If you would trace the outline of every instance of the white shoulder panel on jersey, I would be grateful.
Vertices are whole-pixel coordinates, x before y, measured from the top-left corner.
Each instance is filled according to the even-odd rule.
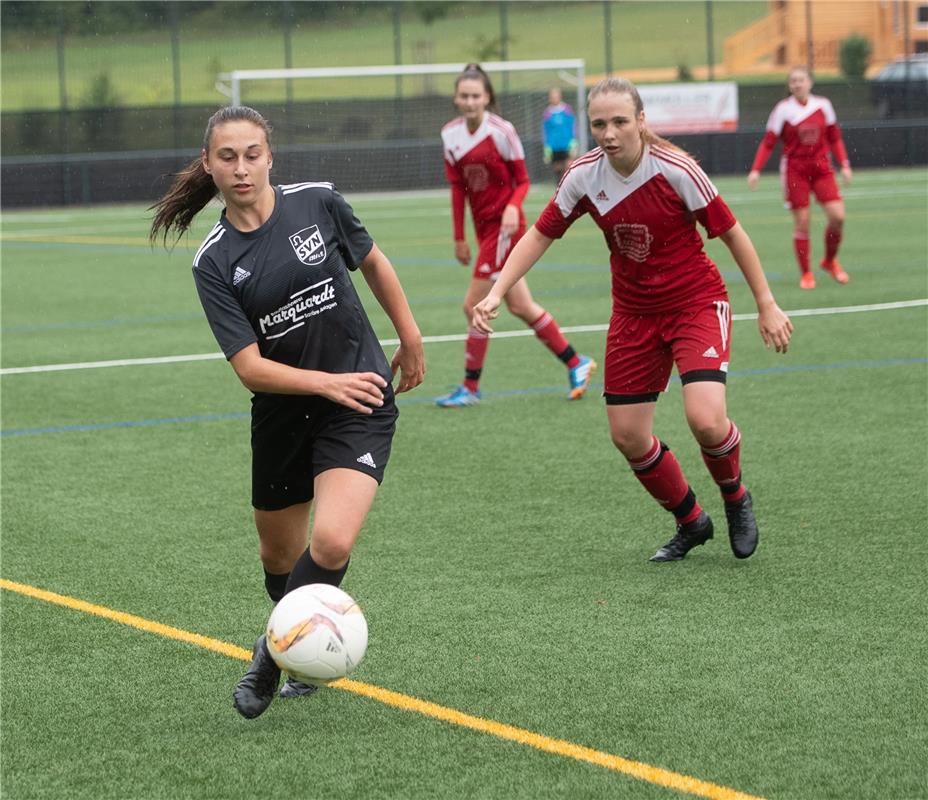
[[[282,194],[289,194],[301,191],[310,188],[324,188],[334,192],[334,184],[331,182],[321,182],[307,182],[285,185],[281,185]]]
[[[650,155],[657,169],[674,189],[684,202],[687,208],[693,211],[706,207],[719,193],[701,167],[686,153],[670,148],[653,145],[650,148]]]
[[[568,168],[557,187],[554,200],[565,219],[571,214],[584,195],[594,197],[591,188],[601,174],[602,166],[605,162],[605,157],[601,148],[597,147],[586,154],[575,159]]]
[[[495,114],[487,113],[486,120],[490,133],[502,158],[507,161],[525,160],[524,150],[515,128],[510,122]]]
[[[810,95],[810,103],[814,100],[816,103],[816,108],[820,108],[825,116],[826,124],[831,125],[836,124],[836,114],[830,100],[822,96],[814,95]]]
[[[193,262],[193,268],[198,267],[199,262],[206,250],[221,239],[225,232],[225,229],[220,222],[217,222],[201,244],[195,255]]]

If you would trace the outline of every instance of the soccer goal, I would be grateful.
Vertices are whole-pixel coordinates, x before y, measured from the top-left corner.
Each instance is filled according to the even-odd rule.
[[[344,191],[373,191],[438,188],[444,185],[440,136],[440,128],[457,113],[453,105],[454,80],[465,64],[434,64],[252,70],[236,70],[218,75],[216,86],[232,105],[251,105],[263,113],[274,127],[275,169],[279,179],[325,179],[335,181]],[[525,147],[527,166],[533,181],[552,181],[550,170],[542,163],[541,121],[550,88],[558,86],[577,114],[579,152],[587,151],[588,131],[585,122],[585,62],[581,59],[487,62],[481,64],[493,83],[501,115],[514,124]]]

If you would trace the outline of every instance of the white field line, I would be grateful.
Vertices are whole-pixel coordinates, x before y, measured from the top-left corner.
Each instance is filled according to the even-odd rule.
[[[224,359],[224,355],[220,352],[198,354],[58,364],[0,369],[0,375],[7,375],[103,368],[110,367],[139,366]],[[842,314],[894,310],[924,306],[928,306],[928,298],[913,300],[854,306],[791,310],[786,313],[791,317],[812,316],[824,316]],[[609,324],[593,324],[561,327],[562,333],[581,333],[606,331]],[[422,337],[425,344],[465,341],[466,333]],[[528,328],[518,330],[497,332],[492,335],[495,339],[534,336],[534,331]],[[758,314],[732,314],[732,321],[756,320]],[[381,346],[394,346],[399,344],[399,339],[392,338],[380,340]]]

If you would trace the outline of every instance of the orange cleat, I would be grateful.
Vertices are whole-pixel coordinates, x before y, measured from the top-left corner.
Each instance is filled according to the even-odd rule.
[[[814,275],[810,272],[805,272],[801,274],[800,281],[800,287],[803,289],[814,289],[816,286],[816,281]]]
[[[844,271],[839,262],[835,259],[829,262],[823,259],[820,264],[821,268],[832,276],[837,283],[842,284],[847,284],[849,281],[849,275]]]

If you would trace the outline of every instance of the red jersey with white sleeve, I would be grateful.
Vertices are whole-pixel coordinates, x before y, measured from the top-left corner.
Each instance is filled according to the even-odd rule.
[[[726,286],[717,268],[705,252],[697,221],[705,228],[710,238],[723,234],[736,224],[736,219],[706,174],[688,154],[667,146],[645,145],[640,164],[627,179],[611,166],[605,153],[598,147],[572,163],[534,227],[543,235],[554,240],[561,237],[575,220],[588,212],[603,232],[610,254],[614,313],[654,313],[680,310],[727,298]]]
[[[826,97],[810,95],[805,103],[800,103],[795,97],[791,96],[781,101],[775,106],[768,119],[765,135],[758,149],[751,170],[761,170],[780,139],[783,143],[782,161],[828,161],[829,150],[833,153],[840,166],[849,166],[848,156],[831,102]]]
[[[520,228],[525,225],[522,203],[528,191],[529,180],[525,165],[524,149],[513,125],[496,114],[486,112],[478,129],[471,134],[463,116],[451,121],[443,127],[441,133],[444,155],[445,175],[452,188],[452,211],[455,241],[464,240],[464,203],[466,198],[470,204],[477,238],[481,239],[491,226],[498,226],[504,209],[509,204],[518,206],[520,215]]]

